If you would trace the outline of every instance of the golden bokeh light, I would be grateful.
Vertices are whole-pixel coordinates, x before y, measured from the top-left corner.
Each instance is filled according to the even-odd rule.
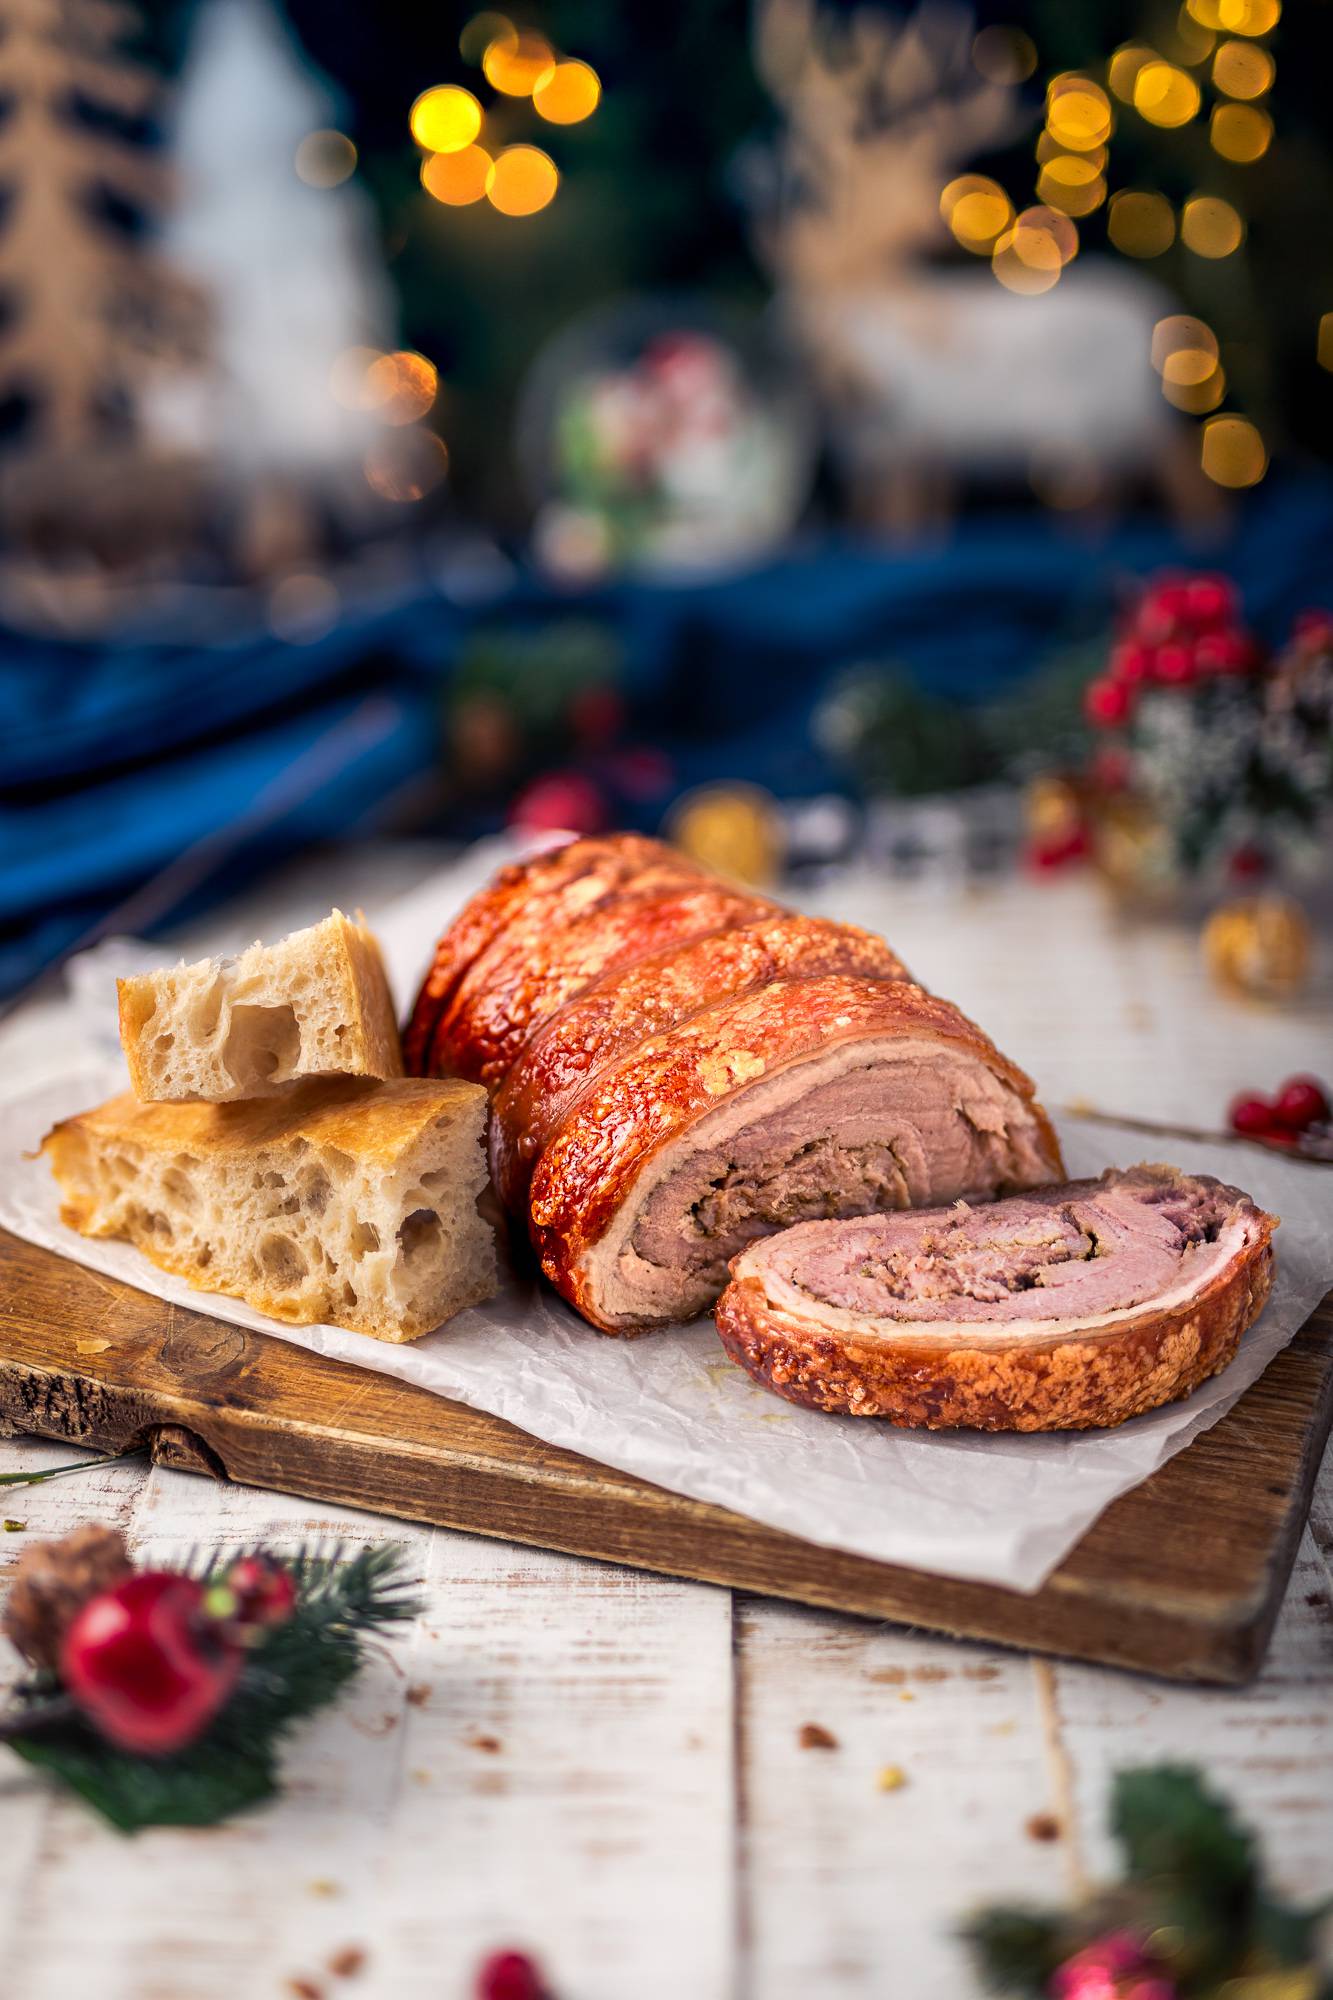
[[[1328,370],[1333,371],[1333,312],[1323,314],[1319,322],[1317,337],[1317,358],[1319,365]]]
[[[578,123],[589,117],[596,108],[601,96],[601,83],[596,73],[587,63],[577,60],[562,60],[547,70],[533,88],[533,103],[540,116],[551,123],[565,125]]]
[[[1212,51],[1216,38],[1216,31],[1199,22],[1190,12],[1187,6],[1181,5],[1173,29],[1173,39],[1180,59],[1191,65],[1202,63]]]
[[[394,503],[407,504],[421,500],[441,484],[447,474],[448,454],[443,440],[430,430],[415,429],[390,434],[372,444],[364,460],[365,477],[372,490],[381,498]]]
[[[322,189],[332,188],[347,180],[355,170],[358,156],[354,143],[345,134],[333,129],[320,129],[307,134],[300,142],[296,150],[294,164],[297,177],[309,186]]]
[[[1262,157],[1271,143],[1273,135],[1273,122],[1266,112],[1252,105],[1228,103],[1215,106],[1210,123],[1210,139],[1213,149],[1223,157],[1235,163],[1250,163]]]
[[[1206,29],[1216,32],[1221,29],[1220,0],[1185,0],[1186,10],[1193,20]]]
[[[1281,0],[1217,0],[1218,25],[1230,33],[1254,37],[1266,35],[1275,28],[1281,16]]]
[[[448,153],[461,150],[476,141],[482,122],[482,106],[471,92],[458,85],[439,85],[422,92],[412,105],[410,116],[411,135],[424,150],[435,153]]]
[[[1195,117],[1201,106],[1201,93],[1197,81],[1184,70],[1175,65],[1159,59],[1143,65],[1135,78],[1133,102],[1140,115],[1153,124],[1168,128],[1182,127]]]
[[[466,206],[484,198],[493,156],[479,145],[472,145],[456,152],[431,155],[421,162],[421,181],[427,192],[437,201],[450,206]]]
[[[1163,379],[1161,386],[1163,394],[1170,403],[1186,414],[1197,416],[1204,415],[1216,409],[1226,395],[1226,372],[1220,363],[1199,383],[1176,383]]]
[[[1054,159],[1071,157],[1048,130],[1043,129],[1038,138],[1034,156],[1041,165]],[[1094,171],[1104,171],[1109,157],[1109,149],[1103,145],[1080,152],[1076,157],[1090,163]]]
[[[1230,98],[1249,100],[1262,96],[1272,87],[1275,74],[1275,63],[1269,51],[1252,43],[1239,40],[1227,40],[1220,45],[1214,58],[1212,76],[1215,87]]]
[[[1009,226],[1013,215],[1012,205],[1007,194],[994,180],[978,175],[963,175],[950,182],[939,197],[941,213],[960,245],[974,254],[989,255],[996,241]]]
[[[1239,248],[1244,239],[1245,226],[1242,218],[1232,205],[1219,197],[1199,195],[1190,197],[1182,208],[1180,230],[1182,242],[1195,254],[1211,259],[1225,258]]]
[[[1015,219],[1013,227],[1013,248],[1019,259],[1037,270],[1050,269],[1052,252],[1061,266],[1068,264],[1078,252],[1079,238],[1077,227],[1067,214],[1046,205],[1035,205],[1024,210]]]
[[[1163,380],[1178,386],[1198,385],[1210,377],[1217,365],[1219,352],[1216,336],[1203,321],[1192,315],[1173,315],[1162,319],[1154,327],[1151,346],[1151,364]]]
[[[996,84],[1011,85],[1024,81],[1034,73],[1037,65],[1037,50],[1030,36],[1019,28],[1001,25],[991,25],[981,29],[974,38],[971,54],[974,66],[983,77]]]
[[[555,196],[559,179],[557,169],[548,155],[539,148],[524,143],[506,148],[496,157],[488,171],[485,192],[493,207],[506,215],[518,217],[534,214],[547,206]]]
[[[1113,128],[1113,112],[1107,93],[1089,77],[1071,72],[1055,77],[1048,86],[1046,124],[1054,140],[1065,150],[1083,152],[1105,145]]]
[[[1059,280],[1064,263],[1059,246],[1050,232],[1036,228],[1019,229],[1015,227],[1005,231],[996,243],[992,257],[992,268],[997,279],[1009,290],[1024,296],[1035,296],[1050,290]]]
[[[1115,95],[1128,105],[1133,102],[1134,83],[1139,71],[1148,63],[1160,59],[1153,49],[1138,43],[1125,43],[1113,53],[1108,68],[1108,82]]]
[[[1113,246],[1123,254],[1142,259],[1161,255],[1171,247],[1176,233],[1174,214],[1170,203],[1159,192],[1130,190],[1117,193],[1112,199],[1108,214],[1108,233]]]
[[[379,356],[366,370],[362,407],[373,411],[383,421],[394,426],[410,424],[424,416],[434,404],[438,389],[438,373],[433,364],[421,354],[407,349]]]
[[[1261,435],[1253,423],[1243,417],[1227,415],[1211,417],[1203,428],[1201,454],[1202,469],[1216,483],[1233,489],[1252,486],[1262,479],[1267,469],[1267,453]]]
[[[1038,177],[1037,192],[1042,201],[1070,216],[1086,216],[1099,207],[1106,197],[1106,183],[1092,156],[1056,154],[1042,167]]]
[[[510,27],[492,40],[486,49],[482,61],[483,73],[493,88],[502,94],[515,97],[529,97],[555,63],[554,50],[544,37],[532,31],[517,31]]]
[[[342,407],[349,410],[359,410],[368,407],[366,399],[366,382],[369,369],[382,358],[382,350],[368,346],[351,346],[338,355],[331,366],[329,376],[329,390],[335,401]]]
[[[480,12],[468,20],[459,34],[459,51],[465,62],[480,66],[489,47],[497,41],[507,39],[511,42],[517,41],[517,32],[510,20],[501,13],[487,10]]]

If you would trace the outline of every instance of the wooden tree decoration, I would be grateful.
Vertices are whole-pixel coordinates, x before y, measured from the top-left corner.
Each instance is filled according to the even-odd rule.
[[[0,285],[8,311],[0,330],[0,400],[24,414],[0,443],[2,456],[46,464],[94,455],[125,430],[146,373],[203,345],[204,312],[199,292],[166,267],[148,244],[98,214],[99,202],[150,215],[162,205],[166,189],[160,158],[114,129],[146,118],[156,107],[160,86],[154,73],[123,53],[117,44],[139,23],[134,8],[117,0],[0,0],[0,94],[11,106],[0,130],[0,181],[8,195],[0,225]]]

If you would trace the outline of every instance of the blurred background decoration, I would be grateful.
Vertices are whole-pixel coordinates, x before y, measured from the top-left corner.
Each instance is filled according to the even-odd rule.
[[[747,880],[866,857],[889,872],[1086,871],[1128,909],[1231,918],[1208,933],[1219,976],[1273,996],[1299,982],[1330,856],[1330,623],[1333,598],[1333,181],[1325,7],[1267,0],[688,1],[667,10],[543,0],[509,10],[375,8],[349,0],[0,0],[0,989],[14,993],[88,938],[176,919],[303,843],[378,833],[661,826]]]

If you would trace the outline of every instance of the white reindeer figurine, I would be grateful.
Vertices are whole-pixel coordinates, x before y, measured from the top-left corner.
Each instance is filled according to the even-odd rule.
[[[767,211],[756,228],[759,248],[777,278],[780,307],[835,419],[835,447],[862,514],[902,529],[923,524],[963,474],[1008,481],[1066,469],[1102,497],[1134,476],[1154,478],[1181,511],[1197,511],[1198,478],[1190,475],[1186,434],[1165,404],[1150,365],[1151,328],[1171,304],[1152,280],[1112,259],[1078,256],[1051,290],[1034,297],[1005,290],[985,263],[966,270],[931,264],[930,256],[951,240],[940,213],[941,190],[974,155],[1019,129],[1014,90],[981,79],[970,61],[974,16],[946,0],[924,0],[905,18],[866,8],[828,22],[812,0],[757,0],[756,59],[762,78],[786,115]]]

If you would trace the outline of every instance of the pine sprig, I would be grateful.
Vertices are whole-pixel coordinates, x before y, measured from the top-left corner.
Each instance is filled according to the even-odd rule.
[[[1108,1936],[1138,1940],[1157,1952],[1154,1966],[1180,2000],[1213,2000],[1222,1993],[1275,1999],[1280,1991],[1330,2000],[1333,1982],[1320,1981],[1317,1935],[1333,1904],[1306,1909],[1283,1904],[1266,1884],[1258,1841],[1193,1767],[1168,1765],[1125,1770],[1113,1780],[1110,1826],[1125,1859],[1123,1880],[1067,1911],[998,1906],[979,1911],[959,1931],[989,1992],[1045,1999],[1061,1966]]]
[[[58,1777],[120,1831],[132,1832],[151,1825],[208,1826],[275,1795],[282,1741],[296,1723],[332,1701],[364,1664],[367,1641],[418,1613],[421,1604],[403,1573],[401,1548],[379,1545],[344,1559],[341,1546],[326,1554],[304,1550],[285,1561],[298,1590],[290,1619],[268,1631],[249,1657],[234,1694],[204,1736],[189,1748],[165,1758],[148,1758],[118,1750],[80,1720],[40,1727],[39,1710],[49,1705],[54,1677],[44,1675],[21,1691],[33,1705],[33,1731],[10,1737],[10,1746],[29,1763]],[[237,1555],[235,1551],[194,1571],[204,1583],[220,1580]]]

